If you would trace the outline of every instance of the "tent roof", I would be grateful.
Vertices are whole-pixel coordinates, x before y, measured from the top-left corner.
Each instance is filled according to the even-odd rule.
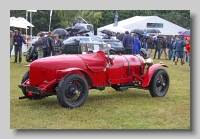
[[[118,26],[125,28],[129,30],[138,29],[150,29],[148,28],[147,27],[147,23],[163,23],[163,28],[157,28],[162,32],[159,34],[168,35],[178,35],[179,30],[180,31],[183,31],[188,30],[175,24],[159,17],[157,16],[135,16],[130,18],[129,18],[118,22]],[[102,29],[106,28],[113,27],[113,23],[99,28],[97,29],[97,33],[99,33]]]

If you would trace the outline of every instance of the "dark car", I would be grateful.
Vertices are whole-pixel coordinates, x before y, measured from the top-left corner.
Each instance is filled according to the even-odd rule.
[[[102,39],[102,41],[106,43],[111,45],[111,49],[112,48],[116,50],[115,52],[111,52],[111,54],[125,54],[125,50],[123,46],[122,42],[116,39]]]
[[[63,41],[64,45],[64,49],[62,50],[62,54],[82,54],[81,47],[81,43],[86,42],[96,42],[107,43],[105,42],[101,39],[96,37],[90,36],[74,36],[69,38],[68,39]],[[115,49],[111,47],[110,49],[110,53],[112,54],[116,54],[117,53],[117,49],[116,51]]]

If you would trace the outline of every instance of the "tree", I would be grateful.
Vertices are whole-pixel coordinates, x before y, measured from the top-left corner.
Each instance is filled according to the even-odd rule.
[[[37,12],[33,12],[32,15],[32,23],[35,27],[32,28],[32,35],[37,35],[38,32],[43,31],[48,31],[49,27],[50,14],[50,10],[37,10]],[[10,17],[22,17],[26,19],[26,10],[11,10],[10,13]],[[51,29],[58,28],[59,26],[60,19],[56,16],[53,16],[52,14]],[[30,13],[28,13],[28,19],[27,19],[30,23]],[[27,32],[27,34],[30,34],[30,29],[28,29]],[[25,29],[23,29],[23,33],[25,33]],[[16,29],[18,29],[17,27]]]
[[[60,27],[65,28],[68,26],[72,26],[72,24],[77,20],[75,19],[79,17],[85,19],[88,23],[95,24],[97,24],[102,17],[102,15],[100,11],[83,10],[56,10],[55,12],[60,19],[62,19],[60,23],[59,22],[60,26]]]
[[[114,23],[115,10],[53,10],[53,12],[51,22],[51,30],[55,29],[56,28],[65,28],[70,26],[71,27],[78,17],[84,18],[89,24],[93,24],[95,33],[96,35],[96,32],[97,28],[110,24]],[[183,28],[190,29],[190,11],[188,10],[118,10],[118,21],[119,21],[136,16],[158,16],[173,23],[183,27]],[[50,10],[37,10],[37,12],[33,13],[32,14],[32,22],[35,27],[33,27],[33,35],[35,35],[40,31],[48,31],[49,27],[50,14]],[[26,10],[11,10],[10,12],[10,16],[18,17],[22,17],[26,18]],[[28,31],[28,35],[30,33],[29,29]],[[27,21],[30,21],[29,17]],[[22,32],[25,32],[24,28]]]

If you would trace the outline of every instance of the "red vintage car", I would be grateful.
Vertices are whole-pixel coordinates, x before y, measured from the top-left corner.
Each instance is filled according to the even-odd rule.
[[[121,91],[125,90],[129,88],[133,88],[148,89],[152,97],[161,97],[165,96],[168,90],[170,81],[169,76],[166,70],[158,67],[168,67],[162,63],[153,64],[153,60],[151,58],[145,59],[146,53],[144,49],[141,48],[140,55],[109,55],[109,44],[86,42],[88,43],[82,43],[81,49],[83,54],[74,54],[54,56],[49,57],[36,60],[32,62],[29,66],[30,69],[25,73],[19,86],[23,92],[24,96],[18,98],[21,99],[41,99],[49,96],[56,95],[60,105],[67,108],[74,108],[83,105],[86,100],[88,96],[89,89],[95,89],[102,90],[106,87],[111,87],[117,91]]]

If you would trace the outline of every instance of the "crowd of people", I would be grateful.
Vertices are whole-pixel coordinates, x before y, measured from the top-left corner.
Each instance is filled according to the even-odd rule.
[[[49,31],[47,36],[46,37],[44,32],[40,32],[38,35],[39,35],[39,37],[35,42],[35,44],[38,56],[38,59],[45,57],[58,55],[61,54],[63,47],[64,49],[64,44],[62,40],[60,39],[58,34],[54,34],[53,36],[51,31]],[[10,56],[11,58],[11,53],[14,45],[14,53],[15,57],[14,59],[14,63],[17,63],[17,60],[20,64],[22,61],[22,46],[24,43],[27,47],[27,43],[20,32],[17,30],[14,31],[14,33],[11,29],[10,34]],[[18,56],[19,54],[19,58],[18,60]]]
[[[179,35],[177,36],[167,36],[169,37],[158,36],[157,35],[155,39],[153,36],[146,37],[148,36],[143,36],[139,34],[132,34],[128,32],[130,31],[126,31],[124,36],[122,40],[122,43],[125,49],[125,54],[139,54],[140,49],[142,48],[146,50],[147,54],[147,58],[151,58],[152,50],[155,49],[153,56],[154,60],[157,56],[159,60],[164,52],[165,58],[166,59],[173,60],[173,63],[174,62],[176,66],[179,58],[180,58],[181,65],[182,65],[187,61],[189,65],[189,71],[190,69],[190,38],[184,39],[184,37]],[[35,43],[37,49],[38,55],[38,59],[44,57],[53,56],[61,54],[62,50],[64,46],[62,39],[61,40],[58,34],[51,35],[53,34],[50,30],[45,38],[45,33],[41,32],[39,34],[39,38]],[[22,46],[23,42],[26,46],[27,44],[26,42],[19,31],[15,30],[14,33],[10,30],[10,56],[11,58],[11,54],[14,44],[14,52],[15,56],[14,63],[17,63],[17,59],[18,60],[20,64],[22,60]],[[111,39],[111,35],[107,34],[102,38],[105,39]],[[44,46],[45,42],[44,44],[45,39],[48,43],[48,46]],[[71,33],[70,30],[67,30],[69,35]],[[116,33],[116,39],[117,37],[120,33]],[[17,57],[19,53],[19,61]],[[69,37],[71,36],[66,36]]]
[[[169,37],[163,36],[155,36],[155,38],[152,36],[146,37],[148,36],[143,36],[139,34],[132,34],[128,32],[130,31],[127,31],[126,30],[125,35],[122,40],[123,45],[125,49],[125,54],[139,54],[139,50],[142,48],[146,50],[147,54],[147,58],[150,58],[152,53],[152,50],[155,49],[153,57],[155,60],[156,56],[157,56],[159,60],[164,52],[164,55],[165,59],[171,60],[172,59],[176,66],[179,58],[180,58],[181,64],[182,66],[187,60],[189,67],[189,71],[190,69],[190,38],[183,38],[185,37],[180,35],[174,36],[167,36]],[[115,33],[118,35],[119,35],[119,33]],[[158,52],[158,56],[157,54]]]

